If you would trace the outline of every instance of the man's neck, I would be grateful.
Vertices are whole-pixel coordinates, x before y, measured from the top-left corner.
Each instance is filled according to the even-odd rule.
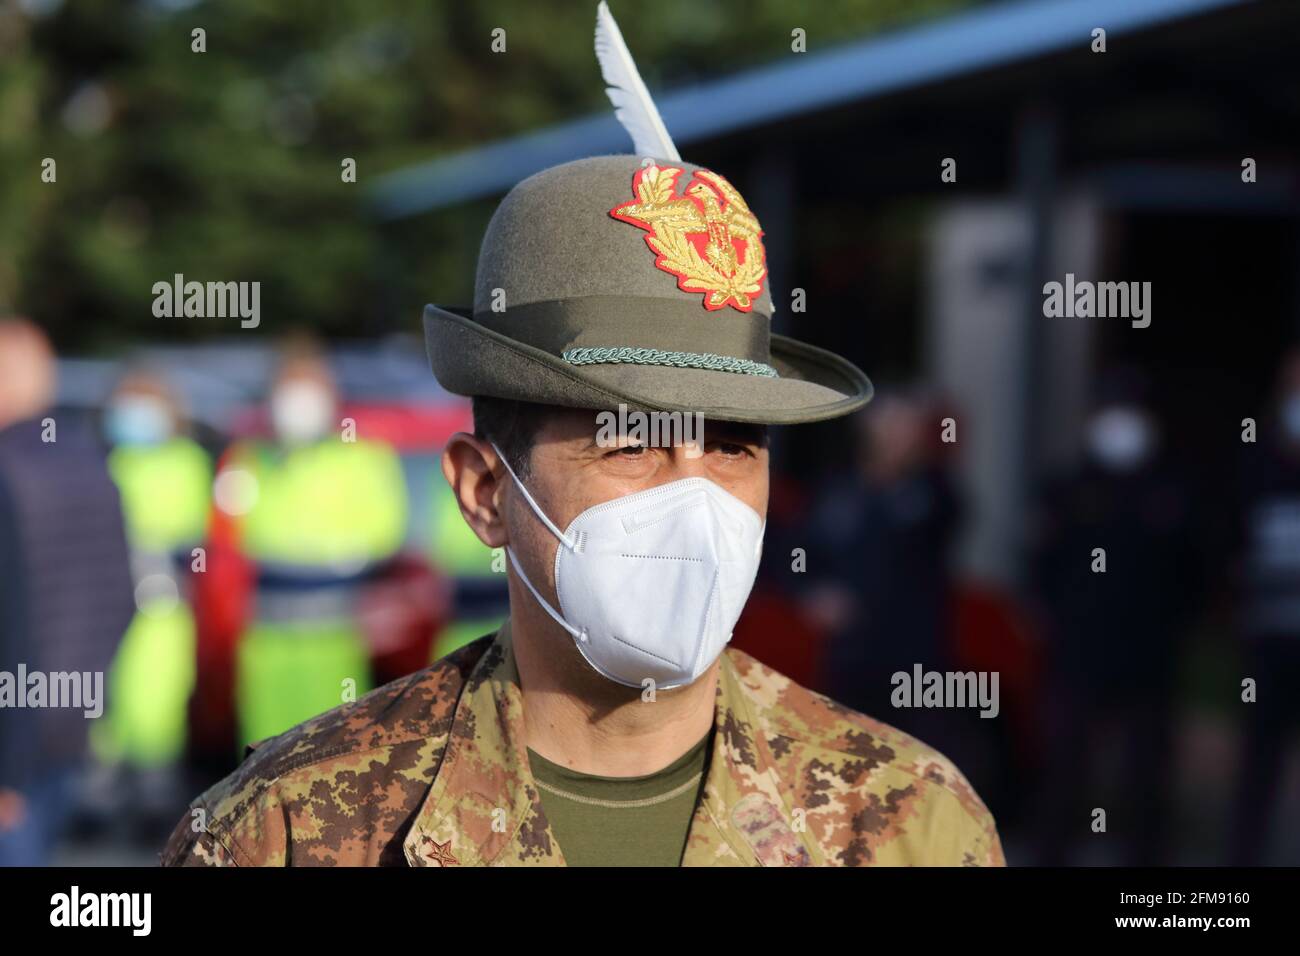
[[[713,723],[720,662],[715,662],[697,681],[682,689],[655,691],[652,701],[646,691],[617,684],[598,674],[581,658],[569,635],[534,606],[517,613],[518,603],[512,601],[511,638],[523,696],[527,746],[546,759],[579,772],[608,777],[639,776],[657,772],[677,760],[708,733]]]

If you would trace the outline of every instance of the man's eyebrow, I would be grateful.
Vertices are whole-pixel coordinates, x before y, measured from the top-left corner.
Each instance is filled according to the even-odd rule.
[[[626,447],[638,447],[647,446],[647,442],[640,438],[633,438],[624,431],[620,431],[611,436],[612,443],[601,442],[596,436],[589,437],[580,450],[580,454],[594,451],[602,453]]]
[[[711,437],[715,440],[730,440],[759,445],[765,447],[769,440],[769,426],[752,423],[724,422],[717,422],[706,428],[706,440]]]
[[[584,442],[580,449],[581,452],[598,451],[605,451],[610,450],[611,446],[600,441],[599,429],[594,429],[592,433],[586,437]],[[623,431],[617,431],[612,437],[620,441],[627,436]]]
[[[728,441],[754,444],[762,447],[767,447],[770,439],[770,428],[764,424],[741,422],[717,421],[706,421],[705,426],[705,441]],[[600,441],[601,426],[594,426],[591,432],[585,435],[579,451],[583,453],[595,450],[605,451],[610,447]],[[621,443],[630,437],[629,432],[622,429],[615,429],[614,437]],[[645,444],[639,440],[636,444]]]

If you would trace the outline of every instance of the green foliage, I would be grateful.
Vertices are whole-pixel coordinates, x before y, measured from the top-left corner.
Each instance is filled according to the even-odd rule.
[[[260,280],[264,334],[304,325],[327,335],[415,329],[424,300],[462,301],[469,295],[480,231],[490,204],[478,204],[380,230],[368,217],[364,185],[383,172],[607,107],[592,48],[595,1],[241,0],[187,4],[184,0],[69,0],[65,3],[0,0],[0,307],[28,313],[52,331],[61,346],[81,350],[136,340],[172,340],[232,333],[219,319],[157,319],[152,314],[152,284],[178,273],[198,281]],[[667,89],[789,55],[791,29],[806,29],[810,51],[967,4],[959,0],[659,0],[614,0],[612,7],[652,89]],[[39,180],[43,157],[57,160],[57,184]],[[341,182],[343,158],[357,160],[358,183]],[[191,51],[193,29],[206,30],[206,53]],[[506,30],[506,53],[491,50],[492,30]],[[385,257],[396,242],[402,251],[396,262]]]

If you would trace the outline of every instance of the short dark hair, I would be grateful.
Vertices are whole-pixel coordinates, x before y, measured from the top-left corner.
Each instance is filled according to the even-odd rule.
[[[551,405],[485,396],[474,396],[471,401],[475,437],[495,444],[521,481],[529,476],[532,452],[537,436],[548,418],[556,409]]]

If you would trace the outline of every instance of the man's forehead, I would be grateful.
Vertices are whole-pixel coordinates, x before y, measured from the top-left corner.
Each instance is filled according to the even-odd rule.
[[[638,410],[597,410],[554,406],[554,413],[546,416],[537,436],[539,440],[580,444],[584,447],[594,447],[598,436],[618,435],[624,437],[637,437],[638,429],[645,427],[638,424],[648,413]],[[702,418],[701,422],[705,440],[729,439],[738,441],[766,443],[768,426]],[[651,414],[663,417],[671,414],[684,424],[688,418],[695,419],[692,413],[655,412]]]

